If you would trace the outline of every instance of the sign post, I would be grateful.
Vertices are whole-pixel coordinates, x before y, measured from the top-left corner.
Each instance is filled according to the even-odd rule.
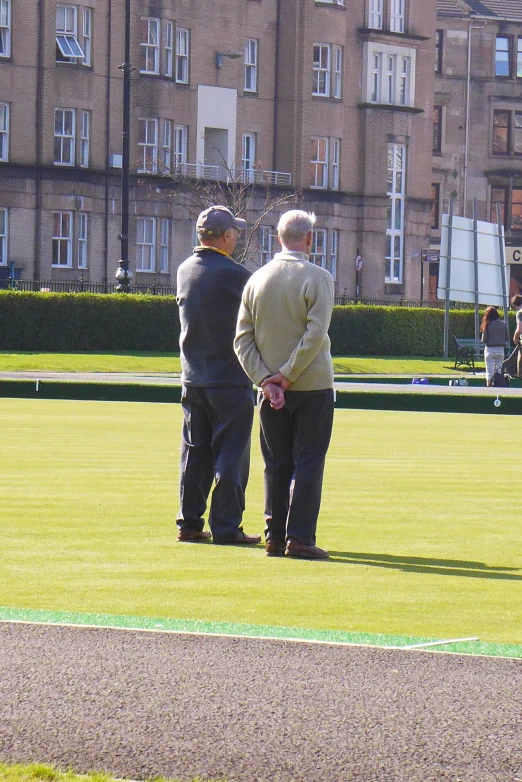
[[[363,261],[362,257],[359,252],[358,248],[357,251],[355,262],[356,277],[355,290],[355,294],[356,298],[361,298],[361,282],[360,284]]]

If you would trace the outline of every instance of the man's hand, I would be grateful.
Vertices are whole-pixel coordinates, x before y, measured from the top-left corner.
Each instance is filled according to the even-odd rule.
[[[266,381],[263,383],[262,388],[263,393],[266,399],[270,400],[270,405],[273,409],[278,410],[282,409],[284,407],[285,403],[284,391],[280,385]]]
[[[285,391],[289,389],[292,384],[290,380],[289,380],[280,373],[279,373],[267,378],[263,381],[262,385],[263,389],[265,385],[269,383],[271,384],[275,384],[281,387]]]

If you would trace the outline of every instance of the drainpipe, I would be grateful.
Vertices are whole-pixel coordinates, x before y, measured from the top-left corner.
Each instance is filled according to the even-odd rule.
[[[34,247],[33,281],[41,278],[41,265],[40,261],[41,245],[41,177],[42,153],[42,127],[43,95],[43,54],[45,37],[43,0],[38,0],[38,37],[36,87],[35,126],[36,165],[35,188],[35,224]]]
[[[279,49],[281,37],[281,0],[277,0],[276,11],[277,16],[276,23],[275,57],[274,84],[274,104],[273,127],[273,135],[272,168],[275,172],[276,168],[276,162],[278,131],[279,78],[280,56]]]
[[[112,37],[111,33],[112,15],[112,0],[109,0],[108,4],[107,19],[107,63],[106,86],[106,103],[105,120],[106,124],[105,141],[105,169],[104,208],[104,282],[106,286],[108,282],[108,271],[109,217],[109,158],[110,136],[111,100],[111,67],[112,49],[111,45]]]
[[[466,100],[464,156],[463,189],[463,195],[462,214],[465,218],[467,214],[468,169],[469,167],[469,146],[470,124],[471,100],[471,38],[473,29],[484,29],[488,20],[483,19],[483,25],[473,25],[473,18],[469,22],[468,38],[467,65]]]

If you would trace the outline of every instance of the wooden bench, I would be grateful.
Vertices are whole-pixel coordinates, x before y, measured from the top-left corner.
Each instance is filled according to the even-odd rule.
[[[474,338],[458,338],[453,334],[453,338],[456,344],[456,351],[454,367],[456,369],[461,366],[469,366],[472,370],[473,374],[475,374],[475,357],[480,357],[484,355],[484,345],[481,343],[477,344]]]

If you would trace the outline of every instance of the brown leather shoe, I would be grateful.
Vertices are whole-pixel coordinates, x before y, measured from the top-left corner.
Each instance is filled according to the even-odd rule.
[[[239,527],[236,539],[231,545],[252,544],[259,544],[261,541],[261,535],[248,535],[244,532],[242,527]]]
[[[195,529],[187,528],[185,529],[181,529],[178,531],[177,540],[180,542],[206,542],[210,541],[211,537],[211,532],[197,530]]]
[[[325,560],[329,558],[329,552],[314,545],[310,546],[302,544],[295,540],[289,539],[286,546],[285,556],[293,558],[298,558],[314,560]]]
[[[265,544],[266,556],[270,557],[283,556],[285,555],[285,544],[283,541],[275,540],[267,540]]]

